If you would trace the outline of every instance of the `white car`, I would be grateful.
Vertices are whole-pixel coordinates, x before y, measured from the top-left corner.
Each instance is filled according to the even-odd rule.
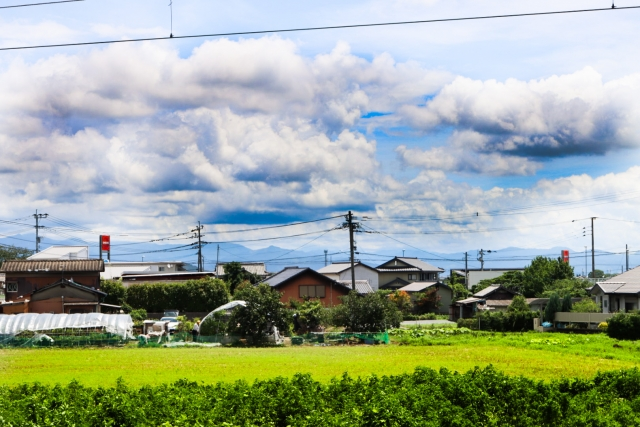
[[[179,328],[180,322],[176,317],[169,317],[165,316],[160,319],[160,322],[168,322],[167,326],[168,328],[169,333],[174,333],[178,331],[178,326]]]

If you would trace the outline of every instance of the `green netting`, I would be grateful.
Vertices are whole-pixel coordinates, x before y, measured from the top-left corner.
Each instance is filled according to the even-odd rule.
[[[338,345],[343,344],[390,344],[389,335],[385,330],[385,332],[369,333],[346,333],[342,332],[328,333],[311,333],[299,336],[292,337],[292,345],[300,345],[304,343],[315,344],[334,344]]]
[[[53,333],[46,334],[34,333],[28,333],[16,335],[0,335],[0,347],[77,347],[100,346],[121,346],[126,344],[127,340],[123,339],[121,336],[109,333],[97,333],[95,332],[83,334],[74,330],[75,334]]]

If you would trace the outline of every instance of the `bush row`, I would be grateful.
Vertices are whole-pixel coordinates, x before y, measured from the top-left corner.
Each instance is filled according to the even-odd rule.
[[[640,315],[637,313],[618,313],[608,320],[606,330],[610,338],[621,339],[636,340],[640,339]]]
[[[510,312],[484,312],[478,315],[474,318],[457,320],[458,326],[477,330],[481,330],[503,332],[517,332],[533,330],[533,320],[539,316],[538,311]]]
[[[0,424],[15,426],[106,426],[258,426],[458,426],[623,426],[640,424],[640,373],[637,369],[597,374],[592,380],[564,379],[547,383],[521,377],[511,377],[488,367],[463,374],[419,368],[412,374],[379,377],[351,378],[346,374],[326,384],[315,381],[307,374],[298,374],[291,378],[279,378],[263,381],[208,385],[184,380],[169,385],[130,387],[121,381],[114,387],[87,388],[75,382],[65,386],[48,386],[36,384],[0,387]]]

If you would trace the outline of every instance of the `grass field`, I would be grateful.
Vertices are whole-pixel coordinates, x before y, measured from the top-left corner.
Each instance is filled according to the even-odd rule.
[[[28,382],[39,382],[45,384],[65,384],[75,379],[88,386],[112,386],[120,376],[130,385],[157,384],[175,381],[182,378],[209,383],[272,378],[278,376],[290,377],[295,373],[311,373],[316,380],[327,381],[346,372],[354,376],[387,375],[411,372],[419,365],[437,369],[441,367],[461,372],[480,366],[492,365],[505,373],[545,380],[562,377],[592,377],[596,372],[637,366],[640,359],[640,346],[632,342],[619,343],[602,335],[572,335],[525,333],[421,337],[415,345],[254,348],[134,348],[38,349],[14,349],[0,350],[0,384],[10,385]]]

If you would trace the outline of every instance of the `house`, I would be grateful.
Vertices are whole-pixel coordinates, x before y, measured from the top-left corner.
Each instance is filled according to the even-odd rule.
[[[365,294],[377,292],[370,285],[368,280],[355,280],[355,289],[358,293],[363,295]],[[338,280],[337,282],[343,285],[351,290],[353,284],[351,280]]]
[[[431,289],[435,289],[436,294],[439,299],[439,306],[436,311],[442,314],[448,314],[450,305],[451,305],[453,298],[453,290],[445,284],[441,282],[414,282],[399,289],[399,291],[406,291],[412,298],[413,301],[418,293],[425,292]]]
[[[449,312],[451,320],[456,320],[459,318],[469,318],[474,316],[477,311],[488,310],[506,311],[513,299],[518,294],[500,285],[492,285],[474,294],[470,297],[462,300],[456,301],[450,308]]]
[[[640,267],[637,267],[604,281],[596,283],[590,290],[590,294],[594,296],[596,303],[600,305],[603,313],[636,310],[640,307],[639,303],[640,293]]]
[[[9,260],[4,262],[0,268],[0,276],[4,274],[5,290],[5,298],[7,302],[25,299],[35,291],[55,283],[61,279],[66,279],[83,286],[100,290],[100,273],[104,271],[104,261],[97,259],[70,259],[54,260],[26,259],[24,260]]]
[[[118,279],[126,275],[133,275],[138,274],[143,275],[159,273],[157,274],[193,271],[197,270],[190,264],[179,261],[143,261],[141,262],[111,262],[105,263],[105,271],[101,273],[101,279],[108,280]]]
[[[282,293],[281,301],[285,303],[292,299],[302,302],[306,298],[318,298],[324,306],[333,306],[341,303],[339,297],[347,295],[352,289],[309,268],[287,267],[285,269],[275,274],[262,282],[269,285],[275,290]]]
[[[460,284],[460,280],[464,281],[466,277],[467,288],[470,289],[481,281],[484,280],[496,278],[508,272],[515,271],[523,272],[525,268],[489,268],[485,269],[478,269],[456,270],[451,270],[451,277],[460,278],[458,282]]]
[[[269,276],[269,274],[266,270],[266,266],[264,262],[240,262],[241,266],[246,272],[254,275],[260,278],[265,278]],[[226,275],[224,268],[225,265],[229,263],[226,262],[217,263],[215,272],[217,277],[222,277]]]
[[[351,288],[351,262],[339,262],[337,263],[333,263],[317,270],[317,272],[342,283],[348,280],[349,284]],[[367,281],[370,287],[373,291],[377,291],[379,287],[379,273],[376,269],[358,261],[357,263],[354,263],[354,273],[356,281]]]
[[[384,289],[397,290],[411,283],[419,281],[430,282],[439,282],[439,276],[444,270],[416,258],[402,257],[396,257],[391,260],[375,268],[379,274],[379,288]]]

